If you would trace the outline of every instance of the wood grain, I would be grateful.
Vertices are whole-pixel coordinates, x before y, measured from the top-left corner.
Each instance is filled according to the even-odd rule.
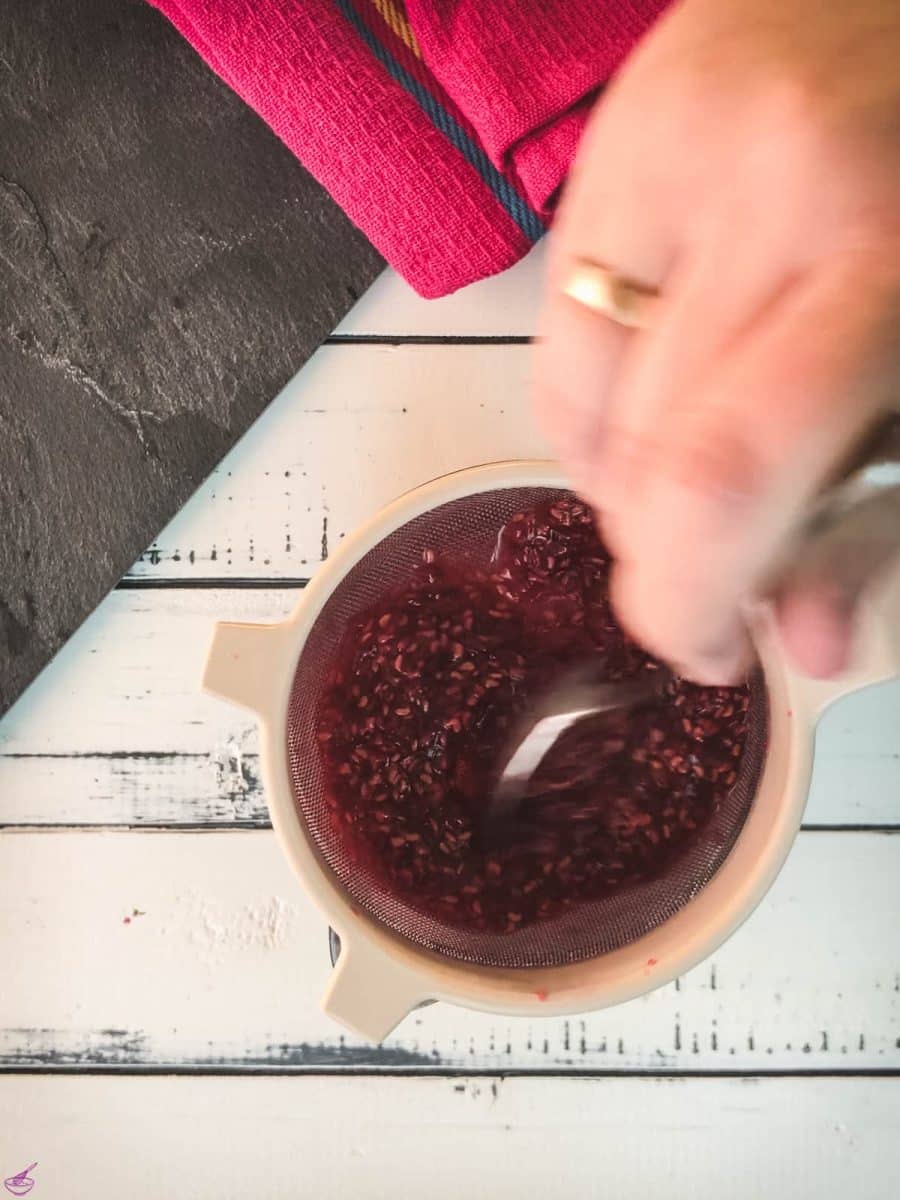
[[[53,1079],[34,1077],[0,1080],[0,1173],[8,1175],[36,1160],[34,1196],[95,1200],[98,1195],[150,1200],[172,1195],[197,1200],[271,1199],[302,1196],[325,1200],[386,1200],[424,1194],[435,1200],[556,1196],[689,1200],[717,1195],[742,1200],[771,1196],[783,1200],[886,1200],[900,1189],[900,1155],[897,1148],[898,1084],[893,1080],[715,1080],[415,1079]]]
[[[640,1001],[580,1019],[506,1019],[439,1004],[411,1015],[380,1049],[367,1046],[325,1018],[317,1007],[330,970],[325,925],[307,901],[269,831],[223,834],[3,833],[0,837],[0,901],[6,944],[4,987],[0,991],[0,1066],[6,1069],[79,1069],[151,1067],[158,1070],[337,1070],[607,1072],[900,1070],[900,835],[803,833],[770,896],[737,934],[709,962]]]
[[[298,588],[120,590],[109,597],[0,726],[0,825],[257,824],[265,821],[265,805],[259,778],[256,725],[250,714],[200,693],[199,680],[215,620],[274,621],[287,615],[304,594]],[[823,825],[887,825],[900,823],[900,761],[895,736],[900,723],[900,682],[846,698],[823,719],[817,742],[817,757],[806,821]]]

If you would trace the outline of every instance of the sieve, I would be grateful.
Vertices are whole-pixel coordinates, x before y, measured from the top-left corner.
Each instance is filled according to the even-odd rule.
[[[852,668],[838,680],[812,681],[800,676],[785,662],[768,605],[758,605],[747,618],[761,664],[751,681],[748,735],[737,781],[703,832],[660,877],[632,885],[607,898],[575,907],[561,916],[508,934],[459,929],[388,891],[354,858],[331,830],[315,733],[319,701],[344,633],[359,613],[411,576],[426,547],[478,568],[490,561],[500,526],[522,508],[570,493],[556,465],[542,462],[508,462],[476,467],[432,481],[398,499],[342,543],[340,549],[323,564],[288,620],[274,625],[218,624],[204,678],[205,689],[254,711],[260,722],[262,772],[274,830],[294,870],[340,939],[341,952],[323,1003],[326,1013],[367,1039],[380,1041],[413,1007],[432,999],[510,1015],[561,1015],[593,1010],[634,998],[681,975],[717,948],[749,915],[776,877],[800,825],[811,771],[815,721],[828,704],[855,689],[890,678],[900,670],[900,570],[867,598],[859,625]]]

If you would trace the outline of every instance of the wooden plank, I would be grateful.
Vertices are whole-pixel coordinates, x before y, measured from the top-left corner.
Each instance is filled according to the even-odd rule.
[[[256,728],[252,715],[200,693],[199,682],[213,623],[221,619],[272,621],[284,617],[303,594],[295,589],[226,589],[120,590],[109,597],[58,657],[54,665],[0,723],[0,825],[31,824],[257,824],[266,818],[259,777]],[[819,732],[815,773],[806,819],[813,824],[896,824],[900,819],[900,764],[896,732],[900,725],[900,686],[898,682],[848,698],[826,715]]]
[[[0,723],[0,754],[110,754],[123,752],[214,753],[218,740],[235,738],[246,749],[256,722],[250,714],[200,693],[200,679],[215,620],[275,622],[288,614],[303,593],[296,589],[253,589],[124,590],[112,593],[56,658],[52,672],[41,678]]]
[[[385,346],[323,347],[278,397],[129,572],[133,578],[276,578],[309,576],[330,548],[386,502],[424,481],[465,466],[506,458],[546,456],[547,449],[532,425],[528,381],[530,350],[527,346]]]
[[[536,332],[546,254],[546,244],[540,243],[529,256],[510,270],[438,300],[424,301],[393,270],[386,270],[336,329],[335,336],[501,337],[506,336],[532,336]]]
[[[0,757],[0,826],[160,827],[195,828],[268,828],[270,823],[261,781],[258,754],[242,751],[242,730],[216,743],[209,754],[142,751],[103,752],[59,757],[40,755],[14,759]]]
[[[111,1068],[320,1070],[369,1069],[495,1071],[806,1071],[900,1070],[900,835],[803,833],[769,898],[725,947],[683,979],[629,1005],[577,1019],[508,1019],[437,1004],[411,1015],[379,1050],[366,1045],[325,1018],[317,1007],[330,970],[325,925],[306,900],[269,832],[217,834],[6,833],[0,835],[0,951],[6,969],[0,997],[0,1067],[57,1069]]]
[[[900,1089],[896,1080],[722,1079],[693,1080],[463,1079],[136,1079],[32,1077],[0,1080],[0,1172],[8,1175],[37,1160],[34,1194],[81,1200],[157,1200],[165,1194],[203,1200],[244,1197],[386,1200],[426,1193],[433,1200],[456,1200],[460,1194],[501,1197],[570,1196],[642,1200],[660,1193],[670,1200],[723,1195],[732,1200],[815,1197],[819,1200],[886,1200],[900,1189],[900,1156],[896,1135]]]

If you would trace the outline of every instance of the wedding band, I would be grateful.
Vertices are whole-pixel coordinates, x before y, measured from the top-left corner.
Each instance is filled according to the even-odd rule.
[[[600,313],[617,323],[628,328],[646,328],[652,323],[655,310],[659,301],[659,294],[656,289],[639,283],[589,259],[578,259],[562,288],[563,293],[573,300],[594,312]]]

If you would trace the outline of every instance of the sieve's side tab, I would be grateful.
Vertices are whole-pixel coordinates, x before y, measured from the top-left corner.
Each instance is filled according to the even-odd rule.
[[[271,706],[273,697],[279,695],[286,673],[291,667],[289,648],[290,633],[288,623],[271,624],[219,623],[215,627],[202,681],[203,690],[261,714],[267,713]]]
[[[322,1003],[324,1013],[367,1041],[378,1044],[382,1042],[411,1011],[430,997],[420,977],[403,963],[396,961],[358,936],[352,939],[342,938],[341,952]]]
[[[831,704],[844,696],[868,686],[886,682],[900,676],[900,563],[864,595],[859,607],[852,661],[849,670],[834,679],[814,680],[792,672],[794,693],[802,697],[810,712],[817,718]]]

